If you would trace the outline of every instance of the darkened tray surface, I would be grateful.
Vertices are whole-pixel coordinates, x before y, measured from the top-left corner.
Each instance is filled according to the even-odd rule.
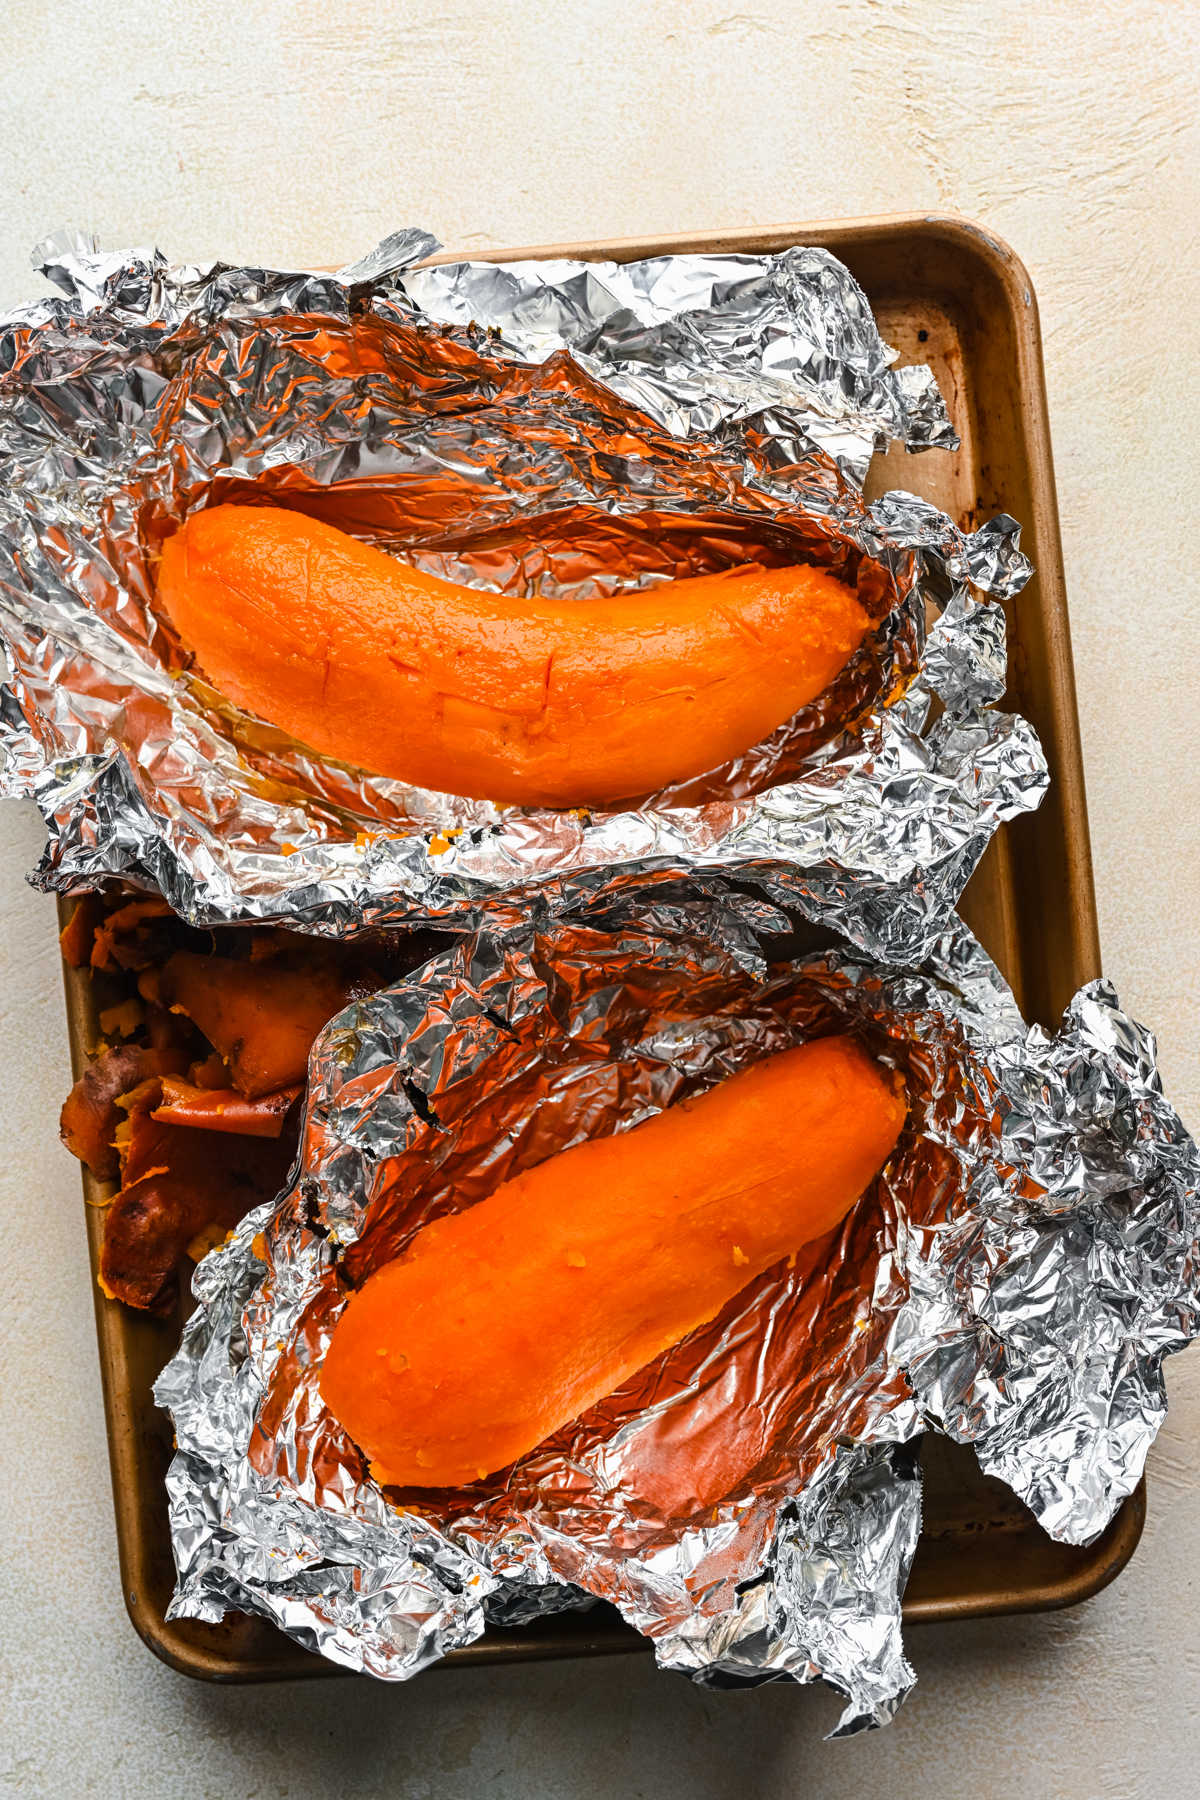
[[[868,493],[899,486],[927,497],[965,527],[1004,509],[1020,519],[1036,575],[1009,607],[1009,705],[1036,725],[1050,761],[1052,789],[1037,813],[1002,828],[967,890],[962,911],[1013,986],[1026,1017],[1052,1028],[1075,989],[1099,973],[1099,953],[1068,624],[1036,305],[1028,275],[1010,249],[978,227],[954,218],[919,215],[612,243],[559,245],[490,253],[494,261],[553,255],[624,261],[677,251],[763,252],[799,243],[825,245],[848,265],[868,295],[883,334],[905,361],[931,364],[963,443],[957,452],[888,453],[873,464]],[[151,1401],[151,1384],[178,1341],[181,1318],[151,1319],[106,1299],[94,1291],[124,1594],[133,1625],[158,1656],[188,1674],[223,1682],[325,1676],[338,1672],[260,1621],[235,1616],[218,1626],[164,1619],[174,1580],[163,1482],[172,1447],[169,1422]],[[1007,1489],[981,1475],[971,1453],[930,1437],[925,1441],[925,1526],[904,1601],[906,1622],[1055,1608],[1083,1599],[1113,1579],[1133,1552],[1145,1520],[1144,1484],[1122,1507],[1104,1536],[1085,1550],[1052,1543]],[[451,1666],[567,1655],[599,1655],[647,1647],[607,1606],[514,1630],[493,1631],[446,1659]],[[77,1073],[98,1035],[97,997],[84,973],[66,969],[68,1021]],[[104,1192],[85,1172],[86,1217],[93,1272],[97,1264]]]

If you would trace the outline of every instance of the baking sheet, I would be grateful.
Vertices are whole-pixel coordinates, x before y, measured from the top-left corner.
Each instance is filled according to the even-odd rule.
[[[1028,521],[1023,541],[1038,574],[1007,608],[1010,651],[1009,705],[1029,719],[1041,736],[1051,765],[1052,789],[1039,812],[1002,828],[967,890],[963,912],[1012,985],[1026,1017],[1052,1027],[1070,994],[1100,971],[1069,641],[1036,314],[1027,276],[1011,252],[964,222],[920,217],[611,245],[577,244],[503,254],[593,256],[627,260],[673,250],[767,251],[798,242],[822,244],[847,263],[866,290],[885,338],[908,360],[931,363],[962,441],[959,451],[891,452],[873,465],[867,494],[907,486],[971,528],[1001,509]],[[103,1299],[97,1289],[97,1313],[126,1603],[136,1628],[162,1658],[192,1674],[223,1681],[335,1673],[257,1621],[234,1619],[217,1626],[163,1619],[173,1580],[162,1480],[170,1454],[170,1423],[152,1404],[149,1385],[177,1343],[181,1317],[151,1321]],[[905,1599],[906,1621],[1068,1605],[1110,1580],[1133,1551],[1145,1515],[1140,1489],[1097,1543],[1082,1551],[1050,1542],[1006,1490],[980,1475],[971,1455],[940,1443],[926,1450],[925,1530]],[[448,1659],[449,1664],[636,1649],[641,1640],[602,1609],[487,1636]],[[68,1011],[77,1065],[95,1039],[97,999],[85,977],[68,970]],[[98,1253],[100,1214],[88,1207],[93,1267]]]

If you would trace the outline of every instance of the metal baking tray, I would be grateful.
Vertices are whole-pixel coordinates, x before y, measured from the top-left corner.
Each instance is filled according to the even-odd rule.
[[[764,252],[799,243],[825,245],[848,265],[867,293],[884,336],[906,361],[932,364],[962,442],[958,452],[892,450],[873,465],[868,493],[899,486],[926,496],[965,527],[1006,509],[1022,520],[1036,576],[1009,607],[1009,704],[1032,721],[1041,735],[1054,779],[1038,812],[1002,828],[969,886],[961,909],[1012,985],[1026,1017],[1052,1028],[1075,988],[1099,973],[1099,952],[1073,675],[1037,310],[1028,274],[1012,250],[985,230],[952,216],[913,215],[650,239],[544,246],[488,253],[492,261],[552,255],[625,261],[677,251]],[[172,1448],[169,1421],[153,1404],[150,1384],[177,1344],[182,1317],[148,1318],[107,1300],[96,1286],[95,1304],[124,1597],[134,1628],[162,1660],[193,1677],[230,1682],[326,1676],[339,1672],[258,1620],[237,1615],[216,1626],[164,1619],[174,1580],[163,1483]],[[926,1439],[924,1529],[903,1605],[907,1623],[1064,1607],[1092,1595],[1118,1573],[1135,1549],[1145,1518],[1144,1484],[1127,1500],[1102,1538],[1085,1550],[1052,1543],[1008,1489],[982,1476],[970,1451]],[[454,1665],[626,1652],[647,1646],[610,1608],[600,1607],[516,1629],[491,1631],[445,1660]],[[105,999],[84,973],[66,969],[67,1011],[76,1074],[98,1036],[97,1009]],[[97,1265],[105,1191],[84,1172],[85,1216],[93,1271]]]

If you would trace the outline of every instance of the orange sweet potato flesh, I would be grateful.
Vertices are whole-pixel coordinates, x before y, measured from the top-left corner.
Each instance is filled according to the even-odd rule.
[[[504,1468],[618,1387],[634,1372],[712,1318],[755,1276],[838,1224],[892,1152],[907,1110],[890,1077],[850,1038],[827,1038],[772,1056],[703,1094],[618,1135],[577,1146],[520,1175],[468,1210],[427,1225],[404,1255],[375,1272],[352,1298],[335,1328],[320,1381],[325,1403],[369,1458],[376,1480],[399,1487],[456,1487]]]
[[[194,514],[163,548],[157,598],[205,676],[229,699],[327,755],[423,787],[507,803],[569,808],[634,798],[715,769],[750,748],[823,691],[867,635],[872,623],[851,587],[809,564],[772,570],[754,565],[585,602],[510,597],[453,583],[420,571],[329,526],[287,510],[224,505]]]
[[[347,1002],[353,988],[351,978],[314,954],[304,967],[289,967],[275,961],[251,962],[179,951],[170,957],[155,981],[155,995],[164,1005],[184,1011],[227,1062],[233,1087],[249,1099],[259,1099],[306,1080],[308,1052],[318,1032]]]

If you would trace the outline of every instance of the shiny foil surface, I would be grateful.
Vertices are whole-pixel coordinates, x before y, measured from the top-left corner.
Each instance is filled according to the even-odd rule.
[[[998,823],[1036,805],[1047,783],[1043,755],[1029,724],[993,708],[1005,685],[1003,601],[1029,577],[1016,523],[1004,514],[967,536],[922,499],[897,492],[867,506],[860,487],[872,450],[896,438],[914,449],[956,442],[929,369],[894,369],[858,284],[828,252],[799,248],[769,257],[675,255],[637,264],[420,265],[436,247],[427,233],[406,230],[337,275],[170,265],[158,252],[105,253],[66,233],[40,246],[37,263],[64,292],[0,321],[0,739],[3,791],[37,800],[49,837],[35,881],[68,892],[115,877],[157,889],[193,924],[263,918],[330,934],[384,922],[470,924],[489,912],[518,918],[533,893],[561,908],[655,872],[728,873],[832,922],[871,953],[915,959],[927,952]],[[210,503],[251,499],[308,511],[437,574],[521,596],[534,591],[577,599],[749,562],[815,561],[856,582],[877,629],[826,693],[734,763],[620,811],[530,812],[418,790],[320,757],[207,688],[154,605],[155,566],[163,541],[191,511]]]
[[[1055,1036],[1025,1026],[996,968],[957,921],[920,970],[892,970],[760,901],[664,881],[635,902],[609,896],[571,920],[545,909],[512,931],[479,930],[401,984],[346,1009],[314,1046],[302,1147],[292,1189],[248,1218],[195,1273],[196,1310],[155,1392],[173,1416],[178,1448],[167,1482],[179,1579],[173,1612],[214,1620],[229,1608],[261,1613],[310,1649],[385,1678],[406,1678],[485,1628],[605,1598],[652,1641],[659,1663],[708,1683],[823,1677],[848,1696],[841,1731],[887,1720],[913,1681],[900,1638],[900,1605],[921,1522],[914,1438],[927,1428],[975,1445],[982,1467],[1008,1482],[1056,1537],[1083,1544],[1098,1534],[1136,1483],[1165,1407],[1161,1360],[1200,1330],[1200,1162],[1160,1087],[1151,1040],[1100,981],[1080,991]],[[776,1051],[815,1035],[850,1030],[905,1077],[911,1118],[894,1156],[836,1233],[753,1281],[713,1320],[503,1474],[454,1493],[385,1493],[320,1399],[318,1368],[348,1288],[401,1250],[428,1219],[479,1200],[507,1178],[582,1140],[624,1129]]]

